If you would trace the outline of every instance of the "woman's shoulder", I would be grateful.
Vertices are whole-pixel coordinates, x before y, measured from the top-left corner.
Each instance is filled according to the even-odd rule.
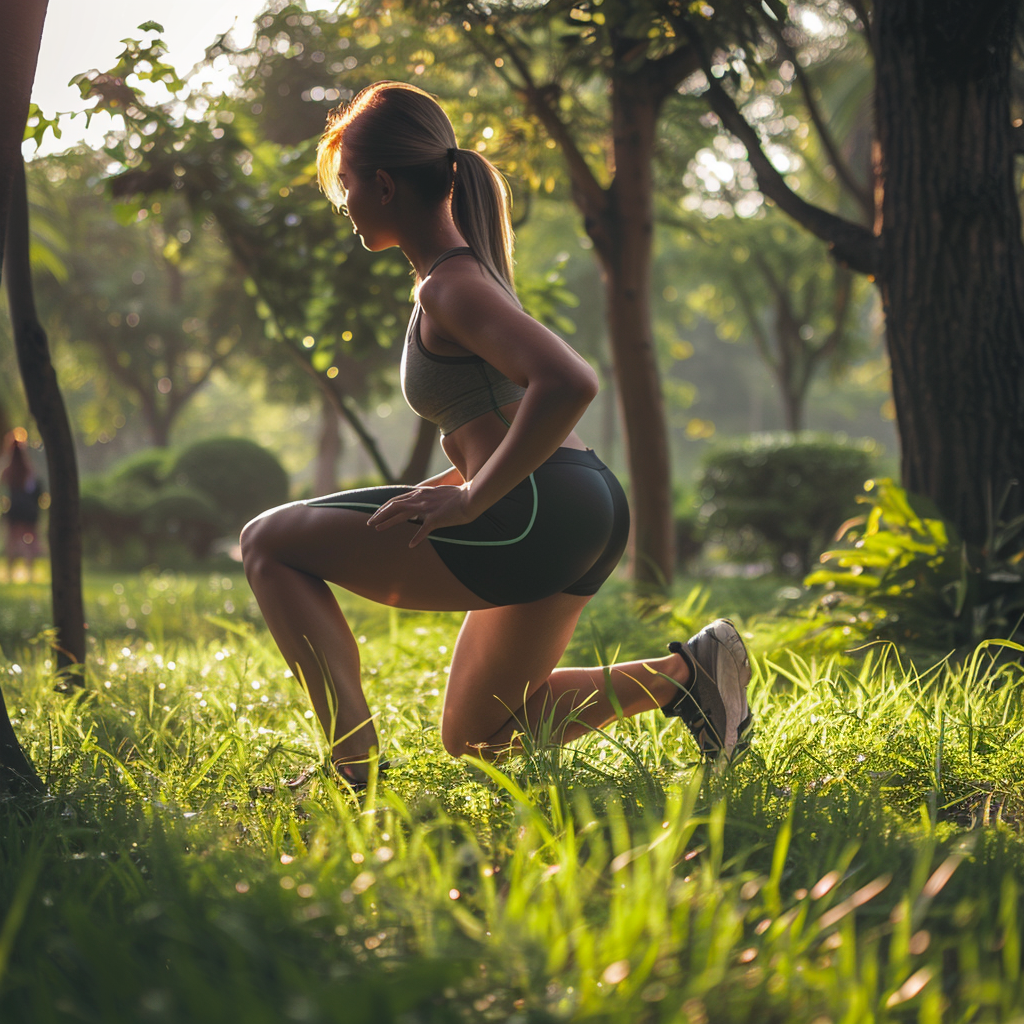
[[[516,307],[510,295],[491,275],[483,264],[468,252],[451,257],[433,271],[420,285],[417,295],[417,300],[429,317],[440,322],[454,317],[458,319],[470,311],[478,315],[489,310],[502,311]]]

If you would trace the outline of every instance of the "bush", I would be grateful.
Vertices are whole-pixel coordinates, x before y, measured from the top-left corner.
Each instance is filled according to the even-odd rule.
[[[273,454],[250,440],[237,437],[218,437],[197,442],[184,449],[175,461],[169,477],[174,484],[197,491],[209,499],[220,515],[222,533],[237,533],[246,522],[266,509],[285,503],[288,499],[289,482],[286,472]]]
[[[162,486],[173,461],[173,453],[165,448],[147,448],[129,455],[117,462],[108,472],[107,479],[112,485],[132,485],[155,491]]]
[[[247,439],[223,437],[196,443],[178,453],[161,449],[143,450],[120,461],[104,476],[82,481],[82,526],[86,554],[109,566],[131,570],[156,562],[168,567],[208,558],[215,539],[236,532],[254,514],[287,501],[288,483],[286,474],[274,455]]]
[[[804,574],[846,518],[856,513],[855,499],[872,473],[877,445],[871,440],[850,441],[840,436],[768,434],[713,448],[705,458],[700,484],[702,500],[701,517],[711,535],[725,541],[734,556],[752,558],[768,556],[777,568]]]
[[[155,559],[159,546],[169,541],[178,541],[197,559],[207,558],[213,543],[221,534],[221,517],[218,510],[207,497],[189,488],[167,487],[143,510],[140,519],[140,531]]]

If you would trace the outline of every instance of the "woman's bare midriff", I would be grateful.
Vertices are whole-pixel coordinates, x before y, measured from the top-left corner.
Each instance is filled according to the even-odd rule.
[[[442,438],[441,445],[446,456],[466,480],[471,480],[487,461],[504,438],[508,429],[497,415],[487,414],[470,421]],[[586,446],[574,430],[561,443],[561,447],[585,450]],[[502,407],[500,412],[511,424],[514,420],[519,401]]]

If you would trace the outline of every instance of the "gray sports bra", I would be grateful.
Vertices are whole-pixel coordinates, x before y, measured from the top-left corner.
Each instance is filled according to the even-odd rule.
[[[420,334],[421,307],[417,301],[408,325],[401,364],[401,385],[407,403],[418,415],[438,425],[443,436],[449,434],[469,421],[491,412],[498,412],[500,407],[521,400],[526,391],[477,355],[459,356],[441,356],[428,351],[423,345]],[[445,251],[430,267],[427,276],[443,261],[454,256],[473,253],[467,246]]]

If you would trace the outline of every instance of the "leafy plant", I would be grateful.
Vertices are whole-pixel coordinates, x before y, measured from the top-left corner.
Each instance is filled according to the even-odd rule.
[[[798,438],[788,434],[764,434],[713,449],[705,458],[700,488],[704,504],[700,513],[711,534],[720,536],[736,556],[757,557],[767,554],[779,568],[806,572],[814,556],[823,548],[836,529],[855,509],[854,499],[871,473],[876,446],[873,441],[853,441],[830,435],[802,435]]]
[[[1024,614],[1024,515],[1003,523],[998,518],[1009,494],[1009,488],[992,513],[985,543],[980,546],[966,544],[925,498],[909,494],[888,478],[867,483],[867,494],[857,500],[870,505],[870,512],[845,524],[845,546],[820,556],[825,566],[807,576],[806,585],[825,585],[837,593],[843,603],[856,603],[871,616],[872,628],[877,635],[937,647],[974,646],[988,638],[1008,638],[1018,634]]]

